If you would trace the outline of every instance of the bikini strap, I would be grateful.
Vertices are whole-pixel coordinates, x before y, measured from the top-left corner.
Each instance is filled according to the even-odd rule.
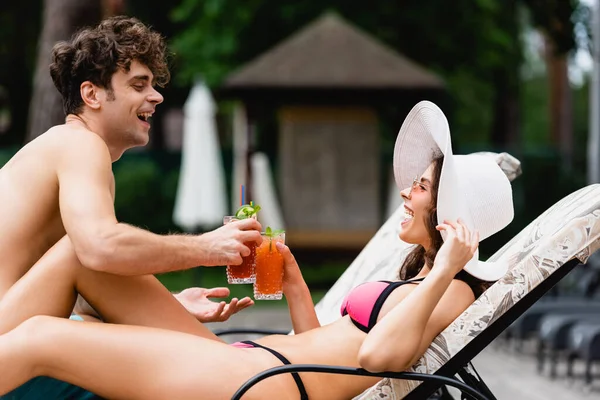
[[[421,282],[426,278],[424,277],[421,278],[411,279],[403,281],[405,283],[416,283]]]
[[[243,341],[242,343],[248,344],[254,347],[260,348],[265,350],[269,352],[279,359],[284,365],[291,365],[291,362],[284,356],[280,353],[268,347],[264,346],[252,341]],[[308,400],[308,395],[302,380],[297,372],[290,372],[297,386],[300,393],[300,400]]]

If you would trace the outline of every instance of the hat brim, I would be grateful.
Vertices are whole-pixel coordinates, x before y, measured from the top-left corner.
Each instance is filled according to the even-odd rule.
[[[472,259],[467,263],[463,269],[472,276],[484,281],[494,282],[502,278],[507,272],[509,267],[508,263],[500,261],[492,262],[489,261],[485,262],[479,260],[479,250],[477,249]]]
[[[415,177],[420,176],[435,159],[441,155],[447,156],[452,155],[449,126],[446,118],[442,111],[434,104],[428,101],[422,101],[411,110],[403,122],[396,140],[393,159],[394,173],[397,186],[401,189],[409,187]]]
[[[455,220],[459,218],[469,229],[474,230],[474,222],[462,192],[458,172],[463,160],[455,160],[464,156],[454,156],[452,150],[449,125],[444,113],[434,104],[428,101],[421,101],[408,114],[399,132],[395,145],[393,162],[396,184],[400,190],[410,187],[414,178],[420,176],[437,157],[444,156],[438,188],[438,199],[443,198],[437,205],[438,224],[445,220]],[[463,269],[476,278],[486,281],[495,281],[504,276],[508,268],[504,263],[492,263],[479,261],[479,253],[477,249],[473,257]],[[442,231],[442,237],[445,242],[446,234]],[[480,240],[490,235],[486,234]]]

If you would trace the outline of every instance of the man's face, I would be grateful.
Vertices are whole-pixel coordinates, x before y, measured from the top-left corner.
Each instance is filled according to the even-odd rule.
[[[150,125],[148,121],[154,112],[156,106],[163,101],[163,96],[152,87],[153,75],[147,67],[137,61],[133,61],[128,72],[119,69],[112,77],[111,82],[112,90],[104,89],[101,109],[103,124],[111,142],[127,147],[142,146],[148,144]]]

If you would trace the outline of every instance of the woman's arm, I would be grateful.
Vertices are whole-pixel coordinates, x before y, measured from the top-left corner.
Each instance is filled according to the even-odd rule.
[[[425,279],[405,298],[377,323],[367,336],[359,352],[359,362],[362,367],[373,372],[388,371],[404,371],[421,357],[436,336],[464,311],[474,300],[471,290],[464,282],[452,280],[472,256],[478,244],[478,234],[471,235],[463,225],[453,223],[440,225],[448,234],[447,239],[439,251],[432,269]]]
[[[320,326],[314,307],[310,292],[304,280],[299,267],[294,257],[287,246],[277,242],[277,248],[282,255],[284,260],[284,268],[283,291],[287,300],[294,332],[299,333],[313,329]]]
[[[452,281],[452,276],[436,272],[434,268],[425,280],[418,285],[409,295],[396,306],[371,330],[360,349],[359,356],[359,362],[362,367],[372,372],[391,371],[402,371],[407,369],[411,366],[421,357],[438,334],[443,330],[454,320],[473,302],[474,298],[470,288],[462,281]]]

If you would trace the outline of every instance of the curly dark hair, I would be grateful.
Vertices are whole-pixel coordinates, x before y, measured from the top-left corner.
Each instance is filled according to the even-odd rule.
[[[405,280],[413,278],[418,274],[426,263],[432,267],[437,253],[443,243],[442,237],[440,233],[436,228],[438,224],[437,217],[437,199],[439,184],[443,162],[443,156],[434,158],[433,163],[431,194],[432,201],[429,207],[429,217],[425,221],[425,225],[431,240],[431,245],[427,252],[423,246],[417,245],[406,257],[399,271],[399,279]],[[483,281],[469,274],[462,269],[455,277],[455,279],[461,280],[468,284],[477,298],[486,290],[490,287],[492,283]]]
[[[62,96],[65,114],[78,114],[84,104],[80,94],[80,86],[84,81],[89,81],[96,85],[112,92],[111,81],[112,76],[119,68],[128,72],[132,61],[137,61],[148,67],[154,76],[154,84],[162,87],[166,85],[170,78],[167,59],[168,55],[165,40],[160,34],[154,31],[135,18],[119,16],[104,20],[96,27],[83,29],[74,34],[69,42],[59,42],[52,48],[52,61],[50,65],[50,73],[54,84]]]

